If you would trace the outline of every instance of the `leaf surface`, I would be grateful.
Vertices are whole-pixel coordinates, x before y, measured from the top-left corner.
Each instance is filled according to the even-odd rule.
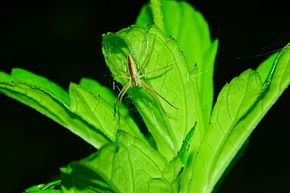
[[[184,1],[176,2],[178,1],[168,1],[162,1],[162,5],[167,33],[171,35],[178,43],[185,57],[188,70],[193,78],[197,79],[199,98],[205,125],[207,124],[212,110],[213,102],[213,82],[214,64],[218,46],[218,41],[216,40],[212,43],[208,25],[201,13],[196,10],[188,3]],[[136,23],[142,26],[146,26],[153,23],[151,8],[148,3],[142,9],[140,14],[137,19]]]
[[[0,72],[0,92],[1,92],[10,97],[13,98],[22,103],[33,108],[71,131],[95,147],[98,148],[107,143],[108,142],[108,138],[91,125],[87,123],[75,114],[71,112],[68,106],[70,100],[67,94],[59,87],[45,78],[38,76],[34,74],[21,69],[14,69],[10,76],[6,73]]]
[[[33,186],[25,190],[24,193],[63,193],[63,192],[60,188],[60,180],[58,180],[56,181],[50,182],[46,184],[41,184]]]
[[[75,162],[64,168],[61,168],[62,186],[63,193],[114,193],[116,192],[92,169],[85,166],[79,163]]]
[[[71,84],[70,87],[69,92],[71,100],[71,104],[70,108],[72,112],[76,114],[91,125],[98,129],[113,142],[115,139],[116,133],[118,129],[124,130],[133,135],[145,141],[146,140],[131,117],[128,112],[122,111],[122,117],[118,121],[114,113],[114,109],[111,103],[117,99],[108,101],[109,97],[105,100],[103,97],[109,96],[109,90],[106,90],[106,88],[102,88],[95,82],[93,84],[91,80],[90,83],[100,87],[95,89],[98,89],[99,93],[103,93],[105,94],[92,95],[90,91],[85,90],[76,84]],[[110,103],[106,102],[109,101]]]
[[[191,172],[188,172],[184,179],[182,192],[190,191],[200,193],[207,193],[211,192],[218,180],[251,133],[269,109],[288,86],[290,82],[290,48],[288,44],[282,52],[271,57],[260,65],[257,71],[249,70],[243,73],[238,77],[234,79],[222,89],[218,97],[211,119],[209,129],[203,142],[199,150],[199,154],[191,164]]]
[[[123,131],[119,131],[117,135],[117,139],[116,143],[112,143],[107,145],[102,148],[98,152],[83,160],[62,170],[69,175],[64,178],[64,183],[65,189],[82,189],[80,185],[79,186],[75,185],[69,186],[65,181],[71,178],[72,173],[75,173],[74,180],[70,180],[70,182],[74,181],[75,184],[82,182],[84,187],[88,187],[88,182],[92,182],[96,177],[89,177],[97,175],[99,180],[102,179],[106,186],[110,188],[112,192],[119,193],[156,192],[156,185],[161,185],[163,190],[172,190],[169,182],[163,179],[163,171],[167,163],[165,159],[155,150],[149,145]],[[66,172],[74,167],[83,168],[86,170],[85,181],[80,179],[82,177],[76,176],[85,172]],[[154,182],[154,179],[159,179],[163,182],[164,181],[165,185],[161,182],[158,184],[154,183],[154,188],[150,186],[152,179]],[[88,175],[89,171],[93,172],[95,174]],[[160,190],[161,186],[157,189]]]
[[[108,65],[115,79],[125,87],[129,84],[128,94],[131,100],[134,102],[146,125],[153,137],[159,151],[169,160],[173,159],[176,155],[182,144],[184,138],[188,132],[193,126],[197,118],[194,111],[197,101],[195,101],[195,94],[192,80],[186,66],[184,58],[175,41],[171,38],[165,35],[157,28],[153,26],[146,28],[135,26],[124,29],[116,33],[109,33],[103,37],[103,51]],[[129,54],[134,59],[138,74],[146,87],[142,85],[134,86],[130,85],[130,77],[128,63],[128,58]]]

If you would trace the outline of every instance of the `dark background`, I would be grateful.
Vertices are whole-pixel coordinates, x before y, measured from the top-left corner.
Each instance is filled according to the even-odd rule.
[[[46,77],[66,88],[70,82],[78,82],[81,77],[88,77],[96,79],[108,87],[112,87],[112,81],[101,54],[101,34],[110,31],[116,31],[133,23],[141,7],[147,1],[143,0],[69,1],[61,0],[56,3],[51,1],[44,1],[34,2],[24,1],[20,2],[12,0],[0,3],[0,70],[8,72],[14,67],[20,67]],[[78,160],[94,151],[94,149],[62,127],[31,109],[0,94],[0,152],[1,157],[0,165],[1,171],[0,192],[18,192],[32,185],[49,181],[57,176],[58,168],[66,165],[73,160]],[[283,47],[290,39],[290,12],[285,0],[278,0],[269,2],[253,0],[235,1],[196,1],[189,2],[200,10],[208,21],[214,38],[219,38],[220,44],[216,67],[216,91],[219,91],[224,84],[248,68],[254,68],[272,52]],[[290,161],[289,88],[274,106],[252,134],[247,150],[221,184],[218,193],[280,193],[289,192],[290,168]]]

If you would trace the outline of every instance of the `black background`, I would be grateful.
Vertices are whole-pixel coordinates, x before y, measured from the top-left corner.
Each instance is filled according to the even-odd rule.
[[[116,31],[133,23],[141,7],[147,1],[143,0],[69,1],[61,0],[57,2],[47,1],[30,2],[26,1],[19,1],[2,1],[0,5],[0,70],[8,72],[14,67],[20,67],[49,78],[67,89],[69,82],[78,82],[81,77],[88,77],[96,79],[108,87],[112,87],[112,81],[101,54],[101,34],[110,31]],[[92,147],[62,127],[31,109],[0,94],[0,161],[0,192],[18,192],[32,185],[49,181],[57,176],[59,168],[74,160],[78,160],[94,151]],[[208,21],[214,38],[219,38],[220,42],[215,79],[216,83],[216,93],[227,82],[248,68],[254,68],[272,52],[283,47],[290,39],[290,12],[285,0],[278,0],[269,2],[256,0],[232,1],[197,1],[188,1],[202,12]],[[289,88],[270,111],[253,133],[247,149],[245,153],[225,178],[217,192],[222,193],[258,193],[289,192],[290,168],[290,159]]]

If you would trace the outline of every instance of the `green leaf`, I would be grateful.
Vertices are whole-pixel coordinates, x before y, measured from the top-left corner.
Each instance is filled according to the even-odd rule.
[[[246,140],[262,118],[290,83],[290,48],[288,44],[278,56],[277,61],[273,55],[258,68],[258,72],[251,70],[242,73],[239,77],[232,80],[230,84],[226,85],[222,90],[218,97],[211,119],[209,129],[205,137],[199,150],[199,153],[189,167],[191,171],[184,175],[183,187],[183,191],[187,190],[198,193],[207,193],[211,192],[215,185]]]
[[[184,137],[183,143],[179,151],[178,156],[184,165],[185,164],[186,164],[188,157],[188,152],[192,139],[194,135],[194,131],[196,126],[194,126],[188,133],[185,138]]]
[[[115,193],[109,185],[93,170],[79,163],[75,162],[64,168],[61,168],[62,186],[63,193],[111,193]]]
[[[176,193],[179,191],[172,189],[168,183],[168,182],[158,178],[155,178],[149,181],[148,189],[148,193]]]
[[[50,95],[52,96],[59,101],[59,102],[67,107],[69,106],[69,98],[67,92],[58,85],[51,81],[43,77],[39,76],[36,75],[28,71],[22,69],[16,68],[11,72],[11,76],[18,81],[25,84],[39,86],[39,90],[40,88],[42,89]]]
[[[198,79],[198,88],[204,122],[207,124],[212,110],[213,102],[213,83],[214,63],[218,45],[218,41],[211,42],[210,33],[208,25],[201,13],[194,9],[191,5],[184,1],[179,2],[175,1],[162,1],[163,6],[164,20],[168,34],[170,34],[178,43],[185,56],[187,67],[192,76]],[[149,5],[145,5],[142,9],[140,14],[137,19],[136,23],[142,26],[146,26],[153,23],[151,8]],[[195,68],[196,65],[197,71]]]
[[[63,192],[60,188],[60,180],[56,180],[58,181],[54,181],[46,184],[42,184],[36,185],[25,190],[24,193],[63,193]]]
[[[82,88],[89,92],[96,97],[100,96],[104,100],[110,105],[113,107],[114,106],[116,101],[116,97],[112,91],[113,90],[108,89],[107,87],[103,86],[98,82],[94,80],[86,78],[82,78],[79,84]],[[125,109],[123,106],[121,107]]]
[[[129,114],[127,110],[125,113],[123,109],[121,116],[119,120],[117,120],[114,111],[111,101],[113,100],[108,101],[111,103],[106,102],[111,98],[104,99],[102,96],[107,97],[109,94],[109,90],[106,90],[106,88],[100,88],[99,84],[99,93],[103,93],[94,96],[88,91],[75,84],[70,84],[69,92],[71,100],[71,104],[70,108],[72,112],[76,114],[91,125],[98,129],[106,136],[112,141],[114,141],[117,130],[119,128],[126,131],[132,135],[138,137],[142,140],[146,141],[146,140]],[[91,86],[93,84],[97,86],[96,82],[94,83],[90,81]]]
[[[198,106],[194,89],[194,84],[187,69],[184,58],[178,47],[177,43],[171,38],[166,36],[157,28],[153,26],[146,28],[136,26],[132,26],[115,33],[109,33],[103,36],[103,51],[108,65],[116,81],[120,82],[124,86],[129,83],[128,64],[128,56],[130,55],[135,61],[138,74],[143,82],[152,90],[139,85],[134,87],[131,84],[128,91],[129,98],[134,102],[146,125],[153,137],[159,151],[169,160],[173,159],[176,155],[182,144],[184,138],[193,125],[197,121],[199,114],[195,112],[195,106]]]
[[[102,146],[108,142],[108,138],[106,137],[95,128],[90,125],[84,121],[79,117],[71,112],[69,108],[68,109],[70,99],[69,99],[67,94],[59,87],[45,78],[36,75],[21,69],[14,69],[11,76],[3,72],[0,72],[0,91],[6,95],[34,109],[55,121],[71,131],[95,147],[98,148]]]
[[[189,158],[191,158],[189,150],[189,148],[191,144],[192,136],[193,138],[196,124],[188,133],[185,138],[181,147],[176,157],[169,162],[163,172],[163,177],[167,180],[167,184],[169,182],[171,189],[177,191],[175,192],[179,192],[180,186],[180,176],[182,176],[184,167],[186,166],[188,161],[190,161]],[[152,187],[156,188],[155,186],[157,181],[163,182],[157,186],[156,192],[161,191],[160,187],[162,187],[166,184],[164,180],[162,179],[154,179],[152,182]],[[166,188],[165,187],[164,192],[166,192]]]
[[[167,190],[163,192],[165,192],[169,190],[175,192],[179,192],[180,186],[180,177],[183,172],[184,166],[184,162],[183,164],[179,156],[177,156],[167,164],[163,172],[163,179],[159,178],[156,178],[150,181],[152,188],[154,184],[154,188],[155,186],[157,181],[160,181],[160,185],[164,188],[162,189]]]
[[[221,151],[228,139],[228,138],[233,132],[232,130],[235,126],[246,114],[253,106],[257,101],[262,92],[262,84],[257,73],[251,70],[245,72],[238,77],[231,81],[231,83],[225,86],[220,93],[212,115],[208,132],[205,139],[203,141],[195,162],[194,166],[192,179],[199,179],[199,181],[193,180],[191,187],[193,192],[202,192],[201,190],[208,186],[208,181],[211,176],[212,168],[217,162],[216,158],[220,155]],[[206,193],[211,191],[205,190]]]
[[[97,81],[86,78],[82,78],[80,82],[80,86],[90,93],[96,97],[100,97],[107,102],[107,104],[111,106],[111,110],[113,109],[116,104],[117,100],[116,97],[111,90],[106,87],[103,86],[99,83]],[[122,104],[120,106],[119,104],[120,116],[119,124],[125,124],[119,128],[131,134],[140,138],[141,140],[146,141],[143,135],[140,131],[133,119],[129,116],[129,112],[127,108]],[[114,117],[116,119],[117,119],[115,115]]]
[[[162,173],[167,163],[160,153],[155,150],[149,145],[134,137],[120,130],[117,135],[116,143],[109,144],[100,149],[97,153],[79,162],[82,167],[88,168],[98,174],[111,189],[113,192],[120,193],[148,192],[150,188],[148,186],[149,181],[154,178],[158,178],[162,179]],[[79,172],[75,172],[75,176],[79,174]],[[80,180],[73,180],[78,182]]]
[[[278,59],[279,53],[274,53],[276,54],[271,55],[268,59],[263,62],[258,66],[257,71],[259,74],[263,83],[267,84],[267,82],[270,82],[272,78],[273,74],[275,70]]]

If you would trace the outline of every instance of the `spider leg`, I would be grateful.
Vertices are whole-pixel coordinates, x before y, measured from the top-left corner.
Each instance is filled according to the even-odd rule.
[[[130,77],[123,75],[117,74],[113,74],[113,76],[116,76],[122,79],[129,80],[130,80]]]
[[[117,111],[117,115],[118,123],[119,125],[120,116],[120,112],[118,107],[117,106],[119,101],[119,105],[121,105],[122,100],[126,92],[127,92],[131,85],[131,84],[130,80],[121,90],[118,95],[116,101],[115,99],[114,109],[114,113],[115,115]]]
[[[147,51],[148,50],[144,60],[143,61],[139,68],[140,73],[147,62],[148,62],[150,57],[153,50],[154,45],[155,41],[155,37],[154,40],[154,42],[153,40],[151,47],[149,44],[148,46],[149,40],[148,41],[149,37],[149,32],[147,32],[146,35],[146,47],[150,46],[149,47],[149,51],[147,47]]]
[[[168,68],[172,66],[174,64],[170,64],[170,65],[165,66],[161,68],[156,69],[145,73],[139,76],[142,78],[142,77],[146,77],[146,76],[156,72],[161,71]],[[169,70],[172,68],[168,69]]]
[[[115,62],[116,61],[114,61],[110,58],[109,57],[105,57],[107,61],[113,65],[117,71],[122,72],[127,74],[127,72],[123,69],[122,69],[119,67],[118,66]],[[111,53],[109,50],[109,54],[111,57]]]
[[[131,82],[129,81],[122,89],[118,95],[118,99],[119,99],[121,103],[123,98],[123,97],[130,87],[131,86]]]
[[[168,118],[172,118],[172,117],[168,115],[168,114],[158,100],[152,91],[153,90],[150,90],[146,87],[143,88],[146,89],[148,92],[153,98],[157,104],[158,106],[162,111]]]
[[[142,87],[147,90],[150,95],[152,96],[159,107],[168,118],[173,118],[169,115],[168,114],[163,107],[156,97],[156,95],[158,96],[162,99],[172,107],[176,109],[178,108],[174,106],[168,101],[168,100],[163,97],[156,91],[151,87],[144,82],[142,80],[141,85]]]
[[[176,109],[179,109],[173,105],[165,98],[156,91],[150,86],[144,82],[142,80],[141,85],[141,86],[153,93],[157,95],[167,103],[167,104]]]

